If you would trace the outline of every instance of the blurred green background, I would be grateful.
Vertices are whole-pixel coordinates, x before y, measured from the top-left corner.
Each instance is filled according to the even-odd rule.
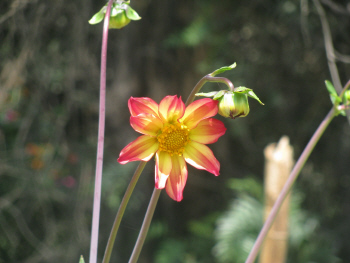
[[[251,112],[246,118],[231,120],[220,118],[228,129],[226,135],[211,147],[221,164],[221,175],[217,177],[190,167],[183,201],[177,204],[162,192],[149,235],[138,262],[172,263],[181,262],[243,262],[262,225],[262,192],[264,161],[263,150],[269,143],[276,142],[284,135],[289,136],[297,158],[331,106],[323,80],[330,79],[320,20],[312,1],[300,0],[211,1],[207,0],[145,1],[131,1],[131,5],[143,19],[130,23],[124,30],[110,30],[108,49],[106,133],[99,248],[101,258],[121,199],[137,164],[120,165],[116,160],[122,148],[139,135],[130,127],[127,101],[130,96],[147,96],[158,102],[165,96],[177,94],[185,99],[200,78],[218,68],[237,62],[237,68],[225,74],[237,88],[241,85],[253,89],[266,106],[250,100]],[[105,1],[31,0],[1,0],[0,5],[0,262],[78,262],[81,253],[88,263],[97,135],[99,82],[102,24],[91,26],[87,21],[104,5]],[[350,262],[350,125],[344,117],[337,117],[326,132],[312,154],[295,186],[291,211],[289,262]],[[112,262],[127,262],[136,238],[154,186],[154,162],[150,161],[139,181],[129,204],[116,241]],[[338,68],[343,85],[350,77],[350,3],[344,0],[322,0],[339,59]],[[203,91],[225,89],[223,84],[206,84]]]

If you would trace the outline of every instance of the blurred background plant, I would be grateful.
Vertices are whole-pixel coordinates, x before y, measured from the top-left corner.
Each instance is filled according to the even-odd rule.
[[[231,202],[229,209],[218,219],[215,233],[217,243],[214,248],[214,252],[219,262],[231,262],[244,263],[262,226],[263,220],[263,189],[261,183],[254,179],[249,177],[244,179],[230,179],[228,183],[230,188],[238,192],[237,198]],[[301,204],[305,198],[303,193],[298,190],[293,192],[290,205],[289,213],[289,241],[288,254],[286,262],[296,262],[300,263],[307,262],[341,262],[334,254],[334,250],[330,238],[320,233],[320,220],[301,208]]]
[[[122,30],[110,32],[108,58],[106,140],[101,215],[99,255],[102,257],[107,238],[122,195],[137,164],[119,165],[115,160],[124,145],[137,137],[128,124],[127,99],[131,96],[146,96],[158,101],[166,95],[176,94],[186,98],[197,81],[204,75],[222,66],[237,61],[238,67],[225,75],[237,86],[243,85],[254,90],[266,106],[250,102],[250,115],[246,118],[228,121],[220,117],[228,128],[227,135],[212,146],[221,165],[221,175],[217,179],[204,172],[190,169],[188,182],[182,203],[173,202],[165,194],[161,195],[150,234],[140,257],[140,262],[239,262],[246,250],[242,250],[230,261],[225,261],[231,251],[224,251],[225,242],[243,246],[253,242],[262,223],[261,195],[251,190],[243,194],[237,185],[250,190],[251,180],[236,181],[233,191],[231,178],[258,178],[253,189],[261,188],[264,164],[263,149],[268,143],[276,141],[284,134],[289,136],[297,157],[331,105],[324,83],[324,79],[330,79],[319,17],[311,1],[252,1],[248,4],[240,1],[153,1],[133,1],[133,6],[143,19]],[[90,238],[94,166],[96,151],[101,25],[91,26],[87,21],[102,6],[100,1],[72,1],[4,0],[0,5],[0,262],[77,262],[81,253],[87,258]],[[298,192],[292,200],[289,262],[337,262],[337,258],[345,262],[350,261],[350,205],[350,178],[348,158],[350,154],[350,125],[341,118],[336,118],[312,154],[297,183]],[[131,199],[119,232],[112,257],[113,262],[125,262],[129,257],[154,185],[152,164],[144,172]],[[331,28],[340,77],[344,84],[349,78],[350,40],[349,36],[350,14],[348,1],[324,1],[323,5]],[[255,216],[238,234],[247,241],[242,243],[236,235],[232,241],[219,233],[235,230],[234,225],[225,225],[227,219],[240,221],[254,212]],[[212,90],[225,89],[217,84]],[[212,84],[206,84],[203,92]]]

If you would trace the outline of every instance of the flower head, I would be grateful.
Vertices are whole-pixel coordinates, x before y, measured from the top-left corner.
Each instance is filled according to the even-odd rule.
[[[198,100],[192,103],[186,108],[182,100],[176,96],[167,96],[158,104],[149,98],[130,98],[128,104],[131,115],[130,119],[130,123],[134,130],[143,134],[135,140],[127,145],[121,152],[117,162],[124,164],[133,161],[149,161],[155,154],[155,187],[159,189],[165,188],[169,196],[176,201],[181,201],[183,197],[183,190],[185,186],[188,172],[186,162],[198,169],[206,170],[216,176],[219,175],[220,164],[211,151],[205,144],[214,143],[225,133],[226,129],[221,121],[211,118],[209,118],[217,114],[218,108],[217,106],[218,102],[208,98]]]

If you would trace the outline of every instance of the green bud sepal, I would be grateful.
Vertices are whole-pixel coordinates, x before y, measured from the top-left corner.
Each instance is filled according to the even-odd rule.
[[[213,100],[219,100],[218,109],[218,113],[224,117],[234,119],[240,117],[244,117],[248,115],[250,110],[248,100],[248,96],[257,100],[260,104],[264,105],[256,95],[253,90],[245,87],[237,87],[233,91],[225,90],[217,91],[206,93],[197,93],[196,96],[213,97]]]
[[[330,99],[332,103],[336,109],[337,110],[336,115],[336,116],[340,114],[341,115],[346,116],[346,114],[345,110],[349,109],[350,107],[350,90],[345,90],[347,91],[343,92],[341,96],[338,96],[338,95],[333,85],[330,81],[326,80],[325,83],[327,89],[330,95]]]
[[[214,76],[222,73],[226,71],[231,70],[235,68],[236,68],[237,64],[235,63],[233,63],[233,64],[229,66],[225,66],[220,68],[209,74],[209,75],[214,77]]]
[[[111,10],[109,28],[114,29],[112,28],[118,29],[122,28],[129,24],[131,20],[140,20],[141,18],[135,10],[131,8],[129,4],[131,2],[129,1],[125,1],[117,0],[112,4],[112,8]],[[90,24],[95,24],[99,23],[104,19],[106,12],[108,3],[104,6],[103,6],[101,10],[92,17],[89,21]]]

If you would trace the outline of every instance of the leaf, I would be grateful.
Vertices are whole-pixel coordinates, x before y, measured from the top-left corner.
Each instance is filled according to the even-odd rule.
[[[338,95],[330,94],[330,98],[333,105],[336,103],[340,103],[341,101],[340,97]]]
[[[198,96],[211,97],[215,96],[218,92],[216,91],[212,91],[214,92],[202,93],[196,93],[195,96]]]
[[[93,25],[98,23],[102,21],[104,19],[105,13],[105,7],[103,8],[91,18],[88,22]]]
[[[220,68],[216,70],[210,74],[208,75],[214,76],[218,74],[220,74],[226,71],[231,70],[236,67],[236,63],[233,63],[233,64],[229,66],[225,66]]]
[[[117,16],[119,14],[124,12],[124,9],[123,9],[119,7],[116,7],[112,8],[110,16],[113,17]]]
[[[140,20],[141,18],[135,10],[133,9],[128,5],[127,5],[125,9],[126,13],[126,15],[129,19],[134,20]]]
[[[233,93],[231,92],[226,90],[222,90],[218,92],[217,92],[213,98],[213,100],[218,100],[219,99],[227,93]]]
[[[346,116],[346,112],[343,110],[341,110],[337,112],[339,113],[339,114],[343,116]]]
[[[342,100],[341,99],[338,95],[333,85],[330,81],[326,80],[325,82],[328,92],[329,92],[331,101],[333,105],[336,103],[341,103]]]
[[[81,255],[79,262],[80,263],[85,263],[83,256]]]
[[[241,87],[241,86],[236,88],[232,91],[235,93],[243,93],[247,94],[250,90],[251,91],[253,90],[245,87]]]
[[[254,90],[244,87],[239,87],[234,89],[234,93],[242,93],[246,94],[250,97],[256,100],[262,105],[264,105],[253,91]]]
[[[337,93],[333,85],[330,81],[326,80],[325,82],[327,89],[330,94],[330,95],[334,95],[337,96]]]
[[[262,103],[255,93],[251,90],[251,91],[248,92],[248,96],[255,99],[256,100],[262,105],[266,105],[263,103]]]
[[[213,97],[213,100],[217,100],[221,98],[224,94],[229,92],[231,92],[226,90],[222,90],[220,91],[216,91],[205,93],[198,93],[194,94],[197,96],[212,97]]]

